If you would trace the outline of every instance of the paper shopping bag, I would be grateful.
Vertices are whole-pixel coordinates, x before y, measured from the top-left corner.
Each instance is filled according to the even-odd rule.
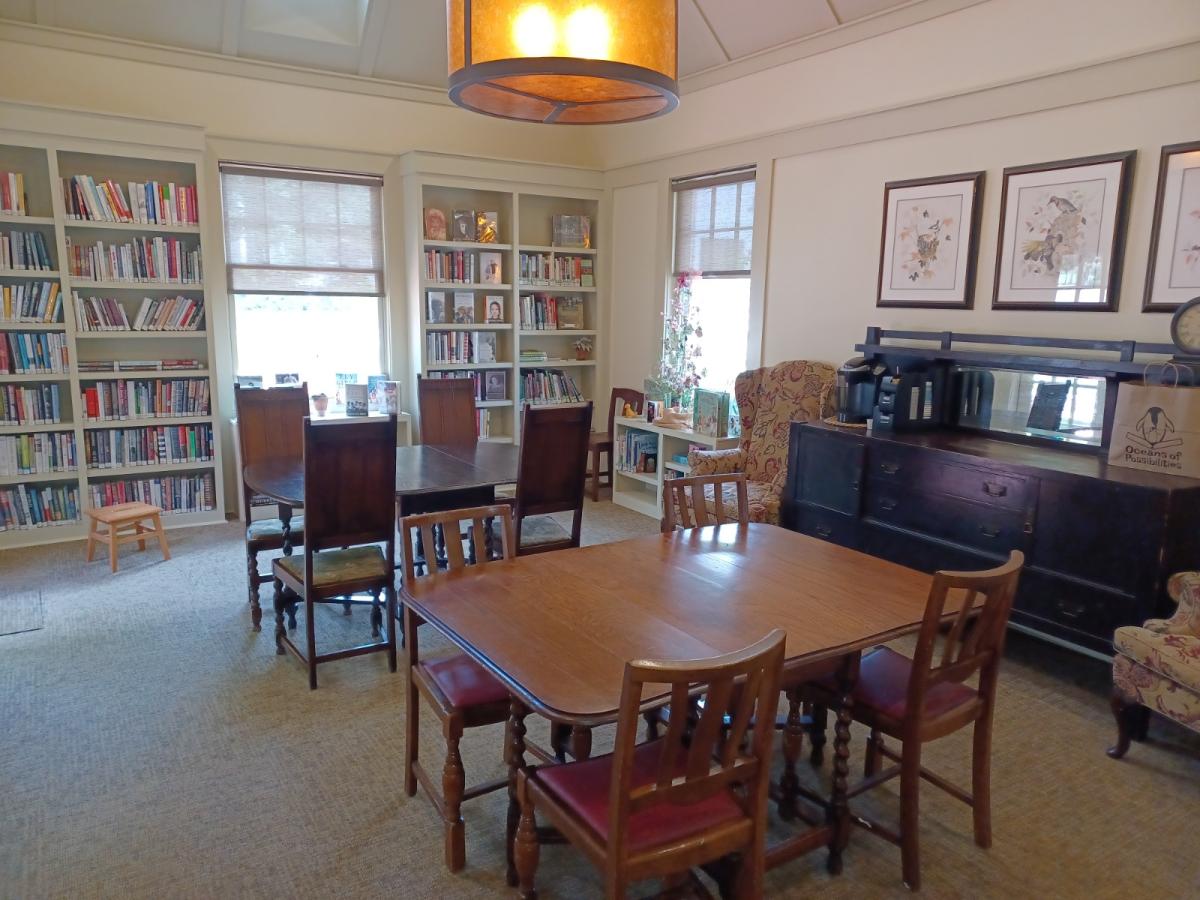
[[[1113,465],[1177,475],[1200,478],[1200,388],[1187,386],[1156,384],[1143,381],[1122,383],[1119,387],[1107,462]]]

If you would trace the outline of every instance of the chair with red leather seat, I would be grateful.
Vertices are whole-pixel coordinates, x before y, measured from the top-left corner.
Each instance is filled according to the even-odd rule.
[[[509,715],[509,693],[497,679],[464,653],[431,660],[419,660],[418,629],[421,621],[406,603],[404,617],[406,672],[406,720],[405,789],[408,796],[415,796],[418,780],[443,818],[445,863],[450,871],[458,871],[465,866],[465,825],[460,811],[463,801],[506,787],[508,778],[499,778],[467,789],[459,744],[465,729],[504,723]],[[405,584],[410,586],[417,577],[415,537],[423,537],[423,547],[434,547],[434,529],[443,529],[446,535],[466,534],[464,540],[446,540],[447,568],[429,565],[423,579],[441,579],[469,565],[463,551],[463,541],[479,541],[471,555],[478,567],[515,556],[511,508],[505,504],[404,517],[399,523]],[[440,721],[446,742],[440,792],[417,758],[421,694]],[[489,553],[484,543],[490,543],[489,526],[494,518],[498,526],[499,546]]]
[[[904,883],[915,891],[919,886],[919,784],[922,777],[973,808],[975,842],[984,849],[991,846],[990,789],[991,734],[999,667],[1008,622],[1024,556],[1015,550],[1004,565],[980,572],[936,572],[912,660],[884,646],[864,656],[849,708],[853,718],[869,727],[863,782],[847,793],[851,798],[899,775],[900,779],[901,826],[898,833],[874,822],[869,830],[901,846]],[[972,791],[968,793],[921,766],[921,745],[950,734],[973,724]],[[817,682],[799,690],[802,697],[824,707],[837,707],[839,693],[827,682]],[[945,635],[940,657],[935,655],[937,639],[944,630],[947,599],[952,590],[966,594]],[[884,735],[902,742],[899,754],[884,745]],[[884,758],[899,764],[880,772]],[[977,688],[964,683],[978,673]]]
[[[775,707],[784,648],[784,632],[777,630],[744,650],[711,659],[663,662],[639,661],[626,663],[613,753],[584,761],[519,771],[517,790],[521,812],[513,849],[522,897],[533,898],[539,848],[536,816],[539,812],[603,871],[606,898],[623,897],[631,881],[661,877],[676,885],[695,866],[735,856],[734,893],[741,897],[761,897],[767,820],[767,794]],[[663,738],[635,745],[643,690],[646,685],[670,685],[672,707],[686,710],[692,697],[702,696],[705,701],[689,734],[686,716],[673,716]]]

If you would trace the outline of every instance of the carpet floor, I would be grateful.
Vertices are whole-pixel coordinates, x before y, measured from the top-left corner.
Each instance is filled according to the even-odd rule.
[[[439,819],[426,798],[402,793],[403,675],[389,675],[382,654],[322,665],[319,690],[311,693],[297,661],[275,655],[269,620],[260,634],[250,631],[239,525],[171,531],[173,560],[125,549],[116,576],[102,563],[84,564],[82,543],[0,553],[0,605],[26,591],[41,591],[44,628],[0,637],[0,898],[457,897],[516,896],[503,883],[505,795],[493,794],[467,804],[468,866],[457,876],[445,872]],[[1156,718],[1147,741],[1118,763],[1103,755],[1113,736],[1105,665],[1014,634],[1001,678],[993,753],[994,847],[986,852],[973,845],[970,810],[928,785],[923,785],[921,822],[923,895],[933,897],[1179,897],[1200,895],[1200,858],[1195,831],[1200,803],[1200,740]],[[840,877],[826,875],[822,851],[777,869],[768,876],[769,896],[902,897],[898,849],[856,829]],[[599,877],[579,852],[564,846],[544,848],[537,883],[544,898],[599,896]],[[583,538],[590,544],[657,531],[655,522],[604,502],[586,506]],[[469,731],[462,748],[470,782],[500,775],[501,727]],[[321,644],[344,645],[369,635],[367,610],[319,609]],[[927,765],[961,784],[969,784],[969,731],[929,746]],[[895,782],[858,800],[864,812],[894,822],[898,804]],[[422,715],[422,754],[436,773],[443,746],[435,719]],[[828,780],[828,764],[803,776],[816,787]],[[863,734],[855,729],[852,766],[860,766]],[[545,742],[547,731],[531,717],[531,736]],[[598,751],[612,738],[607,728],[596,735]]]

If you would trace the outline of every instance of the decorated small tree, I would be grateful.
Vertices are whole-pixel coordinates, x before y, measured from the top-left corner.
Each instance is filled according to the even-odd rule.
[[[701,328],[695,324],[698,311],[693,303],[691,285],[697,273],[685,272],[675,276],[669,304],[663,315],[663,342],[658,374],[649,381],[654,390],[668,401],[669,405],[690,408],[693,390],[707,372],[696,364],[701,355],[700,340],[703,336]]]

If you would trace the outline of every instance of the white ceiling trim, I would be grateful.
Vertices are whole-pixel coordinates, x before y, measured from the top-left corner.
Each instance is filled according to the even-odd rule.
[[[684,77],[680,81],[681,93],[696,91],[865,40],[965,9],[989,0],[913,0],[908,4],[879,12],[873,15],[806,36]]]
[[[284,64],[223,56],[219,54],[124,39],[0,19],[0,40],[148,63],[165,66],[316,88],[445,106],[451,105],[444,88],[440,88],[316,70]]]

